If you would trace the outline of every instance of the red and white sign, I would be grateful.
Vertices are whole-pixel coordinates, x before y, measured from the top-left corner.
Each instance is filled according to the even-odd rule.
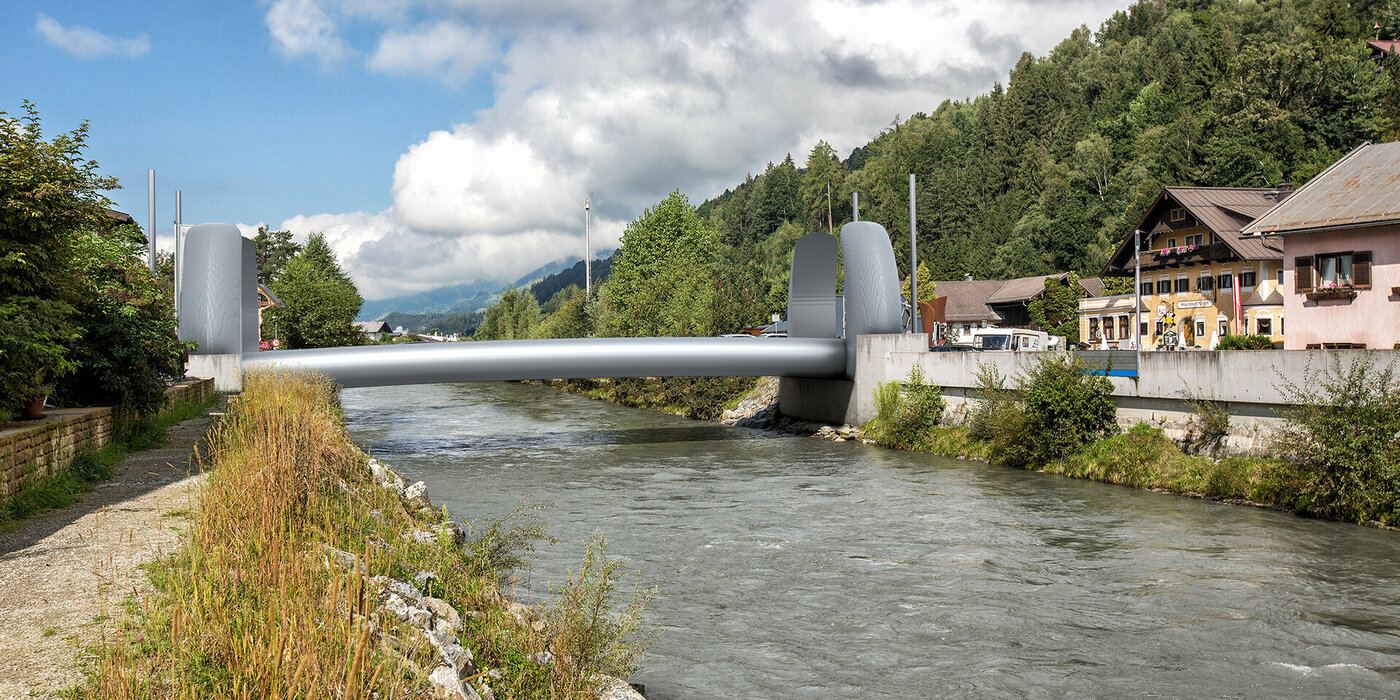
[[[1240,286],[1237,282],[1233,287],[1233,324],[1236,334],[1240,334],[1242,330],[1243,319],[1242,314],[1242,307]]]

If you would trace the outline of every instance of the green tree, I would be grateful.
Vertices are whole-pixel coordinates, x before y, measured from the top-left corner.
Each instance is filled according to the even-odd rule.
[[[936,284],[925,264],[921,262],[918,267],[918,290],[920,302],[931,303],[936,297]],[[909,299],[910,293],[909,277],[907,275],[902,282],[901,294],[903,299]]]
[[[1028,310],[1032,322],[1042,330],[1053,335],[1065,336],[1070,344],[1079,342],[1078,321],[1078,301],[1083,295],[1078,276],[1072,272],[1062,281],[1052,278],[1046,280],[1044,293],[1030,302]]]
[[[362,344],[363,337],[353,323],[363,301],[355,285],[341,269],[322,233],[312,233],[300,253],[289,262],[283,272],[272,284],[272,291],[283,301],[284,307],[273,307],[264,313],[264,326],[273,325],[285,349],[330,347]]]
[[[601,291],[602,309],[601,330],[605,335],[634,337],[712,335],[716,332],[711,302],[716,289],[718,234],[708,221],[699,216],[679,190],[674,192],[628,225],[623,235],[620,250],[609,277]]]
[[[21,401],[42,392],[43,386],[75,369],[68,349],[78,335],[71,319],[78,289],[72,266],[75,234],[101,227],[108,200],[101,192],[118,187],[116,178],[98,175],[97,164],[81,155],[87,146],[88,123],[45,142],[38,108],[27,100],[22,103],[23,115],[14,117],[0,110],[0,365],[0,419],[12,414]]]
[[[814,227],[834,234],[834,222],[836,213],[844,211],[841,206],[844,184],[844,172],[833,148],[822,139],[812,150],[806,162],[806,172],[802,180],[801,191],[804,214]]]
[[[532,338],[540,321],[540,307],[534,296],[526,290],[511,288],[503,292],[500,300],[487,309],[484,317],[473,336],[475,340],[511,340]]]
[[[115,405],[120,412],[137,415],[152,413],[162,408],[167,379],[183,374],[184,356],[195,344],[178,342],[171,298],[157,277],[151,273],[142,256],[146,240],[137,227],[129,224],[109,233],[86,231],[76,236],[73,261],[81,293],[76,303],[77,317],[81,319],[82,333],[70,356],[77,362],[75,373],[56,382],[56,395],[66,405]]]
[[[284,230],[269,231],[266,226],[260,226],[257,233],[253,239],[257,269],[257,277],[260,284],[269,285],[280,277],[286,267],[301,251],[301,246],[292,241],[292,232]]]
[[[585,293],[576,285],[570,285],[555,294],[544,307],[553,310],[541,323],[535,335],[541,338],[577,338],[588,337],[592,332],[592,324]]]

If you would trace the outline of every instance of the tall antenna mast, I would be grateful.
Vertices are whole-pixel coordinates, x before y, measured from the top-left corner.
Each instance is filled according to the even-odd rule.
[[[586,198],[584,203],[585,213],[585,288],[586,298],[591,298],[591,255],[590,232],[590,216],[591,200]]]

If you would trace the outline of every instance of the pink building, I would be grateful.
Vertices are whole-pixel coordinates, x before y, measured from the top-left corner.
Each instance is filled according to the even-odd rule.
[[[1290,197],[1242,229],[1243,236],[1264,236],[1273,245],[1281,245],[1283,254],[1285,349],[1330,348],[1400,349],[1400,142],[1360,146],[1309,181]]]

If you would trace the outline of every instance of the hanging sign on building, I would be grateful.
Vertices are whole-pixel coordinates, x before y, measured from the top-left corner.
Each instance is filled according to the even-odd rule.
[[[1211,306],[1211,300],[1200,299],[1202,300],[1190,300],[1178,302],[1175,305],[1177,309],[1205,308]]]

